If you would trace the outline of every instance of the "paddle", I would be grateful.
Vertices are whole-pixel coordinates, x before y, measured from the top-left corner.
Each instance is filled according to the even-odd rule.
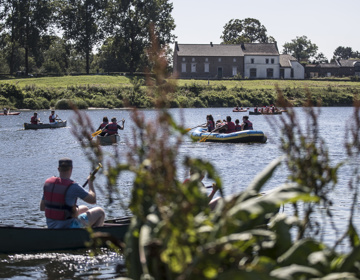
[[[203,124],[195,126],[196,127],[188,128],[187,127],[186,132],[188,132],[193,129],[201,126],[206,125],[206,123],[203,123]]]
[[[95,175],[98,171],[101,167],[102,169],[102,164],[100,163],[98,163],[98,165],[90,174],[91,177]],[[84,183],[82,187],[84,188],[88,183],[89,179],[87,179],[85,183]]]
[[[220,130],[220,129],[226,125],[227,124],[224,125],[220,127],[216,128],[209,133],[208,135],[201,139],[200,140],[199,142],[205,142],[210,135],[214,132],[216,132]]]

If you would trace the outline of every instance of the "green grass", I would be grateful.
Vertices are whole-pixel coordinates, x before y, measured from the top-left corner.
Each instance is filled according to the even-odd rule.
[[[15,84],[22,88],[34,86],[40,88],[64,88],[74,86],[94,86],[107,88],[108,87],[127,87],[132,86],[130,77],[122,76],[96,75],[82,75],[80,76],[46,77],[38,78],[17,78],[0,80],[0,83],[6,83]],[[329,87],[336,88],[345,88],[347,87],[360,89],[360,82],[342,81],[336,80],[332,81],[326,80],[210,80],[209,83],[212,86],[225,86],[228,90],[235,87],[247,89],[273,89],[278,85],[281,89],[290,88],[308,88],[309,90],[319,88]],[[183,80],[181,79],[176,81],[178,86],[182,86],[195,84],[204,86],[208,85],[208,80]]]
[[[52,77],[30,78],[16,78],[12,79],[0,80],[0,83],[4,83],[15,84],[22,88],[34,86],[40,88],[64,88],[74,86],[88,86],[109,87],[120,87],[131,86],[130,80],[128,77],[120,76],[98,75],[82,75],[80,76],[72,76]]]

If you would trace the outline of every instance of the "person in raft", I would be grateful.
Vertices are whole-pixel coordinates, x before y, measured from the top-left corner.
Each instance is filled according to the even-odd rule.
[[[111,122],[105,126],[106,134],[107,135],[111,135],[118,134],[118,131],[119,129],[122,130],[124,129],[124,125],[125,121],[123,118],[122,122],[123,122],[122,126],[120,126],[117,124],[117,120],[114,116],[111,120]]]
[[[241,127],[242,128],[240,124],[239,119],[236,119],[235,122],[235,130],[237,131],[241,131]]]
[[[236,131],[235,129],[235,125],[234,122],[231,121],[231,117],[229,115],[228,117],[227,115],[226,120],[227,129],[225,133],[232,133]]]
[[[215,126],[214,120],[212,115],[210,114],[211,115],[207,115],[206,119],[207,121],[206,125],[207,129],[208,132],[212,132],[210,131],[214,130]]]
[[[50,115],[49,118],[49,123],[56,123],[56,119],[58,118],[58,115],[55,115],[55,111],[53,110],[52,110]]]
[[[39,124],[40,122],[40,118],[38,118],[38,116],[37,112],[34,112],[34,114],[31,118],[30,122],[32,123],[30,124]]]
[[[101,131],[100,136],[106,136],[104,135],[108,132],[104,129],[109,123],[108,119],[105,115],[103,118],[103,121],[98,128],[97,131],[102,130],[102,133]]]
[[[249,117],[247,116],[243,116],[243,122],[241,126],[242,129],[240,130],[253,130],[253,126],[251,121],[248,120]]]
[[[95,207],[91,209],[84,205],[77,206],[75,201],[79,198],[90,204],[96,204],[96,195],[93,183],[95,177],[89,176],[88,179],[89,191],[87,191],[77,183],[70,179],[73,168],[73,161],[69,158],[61,158],[59,161],[58,172],[59,170],[59,177],[51,177],[46,180],[43,189],[43,196],[40,203],[40,210],[45,211],[46,221],[48,228],[56,229],[63,228],[80,228],[90,226],[103,226],[105,215],[104,210],[100,207]]]

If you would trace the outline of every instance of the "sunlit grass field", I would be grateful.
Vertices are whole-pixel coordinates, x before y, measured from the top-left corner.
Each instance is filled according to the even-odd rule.
[[[295,80],[208,80],[188,80],[180,79],[175,81],[178,86],[186,86],[194,85],[204,86],[208,85],[213,86],[224,86],[228,89],[236,87],[247,89],[274,89],[277,85],[280,89],[291,88],[306,88],[311,89],[328,87],[337,88],[345,88],[347,87],[360,89],[360,82],[354,82],[347,80]],[[19,78],[0,80],[0,83],[9,83],[18,85],[21,88],[29,87],[48,88],[61,88],[83,86],[112,87],[132,87],[131,77],[123,76],[97,75],[82,75],[80,76],[45,77],[37,78]]]

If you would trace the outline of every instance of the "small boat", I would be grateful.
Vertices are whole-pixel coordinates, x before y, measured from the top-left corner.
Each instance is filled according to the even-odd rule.
[[[0,115],[18,115],[21,113],[19,112],[10,112],[6,114],[2,113],[0,113]]]
[[[97,142],[98,140],[99,145],[110,145],[118,143],[120,140],[120,136],[117,134],[113,134],[115,135],[102,136],[98,135],[97,138]]]
[[[41,252],[61,250],[73,250],[82,248],[86,248],[86,242],[90,241],[90,235],[87,229],[78,228],[74,229],[59,229],[37,228],[16,227],[12,226],[0,225],[0,254],[26,253],[35,252]],[[117,240],[123,241],[129,226],[130,221],[130,217],[124,217],[124,218],[107,221],[106,222],[103,227],[98,227],[92,228],[94,233],[107,233]]]
[[[32,129],[52,129],[57,128],[66,127],[67,122],[65,119],[64,121],[60,121],[53,123],[40,123],[38,124],[24,123],[24,128],[25,130]]]
[[[249,130],[239,131],[231,133],[217,133],[219,132],[214,133],[208,132],[206,128],[198,128],[193,130],[190,135],[195,140],[200,140],[206,138],[206,142],[210,142],[231,143],[249,143],[251,142],[264,143],[267,141],[267,137],[262,131],[256,130]]]
[[[277,115],[282,114],[282,111],[268,112],[263,112],[255,111],[257,112],[251,111],[249,111],[249,115]]]
[[[241,109],[237,108],[239,109],[235,108],[231,111],[236,112],[246,112],[249,110],[247,109]]]

